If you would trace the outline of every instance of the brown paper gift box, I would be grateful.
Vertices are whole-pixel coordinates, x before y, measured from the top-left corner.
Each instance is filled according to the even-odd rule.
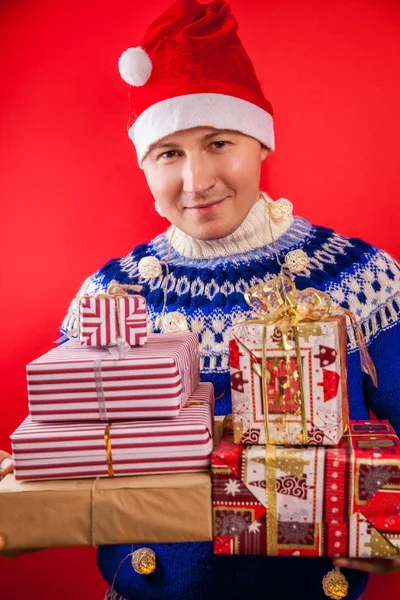
[[[79,546],[128,543],[152,543],[212,541],[211,481],[209,473],[189,473],[184,474],[154,475],[104,479],[64,480],[32,482],[17,482],[13,475],[7,475],[0,483],[0,534],[6,539],[6,550],[24,550],[63,546]]]

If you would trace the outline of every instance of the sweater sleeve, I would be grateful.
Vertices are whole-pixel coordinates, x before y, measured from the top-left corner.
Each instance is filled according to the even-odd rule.
[[[373,287],[376,292],[370,317],[362,325],[368,341],[369,352],[377,370],[378,382],[378,388],[374,387],[369,377],[365,377],[364,390],[369,406],[378,419],[389,420],[396,432],[400,436],[400,266],[393,258],[380,249],[377,253],[377,262],[381,268],[375,274],[374,280],[366,278],[364,289],[368,298],[370,288]]]
[[[389,420],[399,437],[400,435],[400,323],[398,320],[393,326],[382,332],[370,343],[369,350],[377,371],[378,381],[378,386],[376,389],[372,384],[370,378],[366,378],[365,391],[369,406],[378,419],[382,419]]]

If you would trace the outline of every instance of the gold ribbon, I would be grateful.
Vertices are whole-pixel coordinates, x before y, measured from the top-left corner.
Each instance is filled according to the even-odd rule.
[[[107,462],[108,474],[109,478],[114,476],[114,471],[112,461],[112,453],[111,440],[110,435],[111,423],[108,423],[105,429],[104,433],[104,437],[106,457]]]
[[[257,319],[251,318],[240,324],[258,323],[263,325],[262,343],[262,362],[261,371],[263,408],[264,406],[264,425],[267,445],[269,441],[268,396],[266,376],[266,326],[270,324],[276,324],[282,333],[284,344],[284,351],[288,352],[288,346],[286,342],[286,336],[290,328],[293,332],[294,336],[296,358],[299,377],[299,384],[302,426],[302,444],[308,444],[308,436],[305,403],[304,385],[298,328],[298,322],[307,320],[318,320],[329,314],[331,306],[330,299],[327,294],[319,293],[311,288],[298,293],[293,281],[285,275],[281,275],[269,281],[250,288],[245,294],[245,299],[249,306],[257,312]]]
[[[266,527],[267,533],[266,537],[267,547],[267,556],[277,556],[278,552],[278,519],[277,496],[277,488],[276,473],[277,469],[276,452],[276,446],[272,445],[266,444],[265,449],[265,465],[266,487]]]
[[[322,320],[326,318],[345,315],[349,317],[355,336],[360,353],[361,366],[364,372],[370,375],[375,387],[377,387],[377,376],[375,367],[369,354],[364,335],[353,313],[349,310],[332,304],[329,294],[313,288],[307,288],[303,290],[297,290],[294,282],[287,275],[281,274],[279,276],[250,288],[244,295],[246,302],[255,311],[256,315],[236,325],[258,324],[263,325],[262,382],[262,396],[264,408],[264,421],[267,444],[269,442],[268,421],[268,404],[266,378],[267,373],[265,348],[266,340],[266,325],[276,324],[282,334],[284,351],[288,352],[287,335],[290,329],[293,333],[299,376],[299,385],[302,422],[302,431],[303,445],[308,443],[302,364],[299,342],[298,324]]]
[[[360,352],[361,364],[363,371],[370,375],[375,387],[377,387],[377,376],[375,367],[369,354],[363,332],[353,313],[347,309],[333,305],[328,294],[312,288],[308,288],[302,291],[297,290],[293,281],[283,273],[277,277],[264,283],[254,286],[245,293],[246,302],[255,311],[257,316],[238,323],[238,325],[259,324],[263,326],[262,337],[262,362],[261,366],[262,388],[262,397],[264,408],[264,421],[266,434],[265,457],[267,530],[266,542],[267,546],[267,555],[276,556],[278,552],[278,518],[276,469],[277,471],[276,449],[274,445],[269,444],[268,419],[268,404],[266,378],[266,341],[267,325],[276,324],[282,333],[284,351],[288,351],[287,338],[288,331],[292,328],[295,344],[295,348],[299,374],[302,410],[303,443],[308,443],[304,398],[302,364],[299,343],[298,323],[303,322],[318,321],[331,316],[347,315],[351,322]]]
[[[307,288],[303,290],[297,290],[294,281],[285,275],[282,274],[268,281],[252,287],[244,294],[246,302],[257,313],[257,318],[251,318],[239,324],[278,324],[279,328],[283,334],[301,322],[318,321],[330,316],[341,315],[348,316],[354,331],[360,355],[362,370],[370,376],[375,387],[378,387],[376,369],[369,354],[365,338],[361,328],[354,314],[349,310],[339,306],[333,305],[329,294],[313,288]]]

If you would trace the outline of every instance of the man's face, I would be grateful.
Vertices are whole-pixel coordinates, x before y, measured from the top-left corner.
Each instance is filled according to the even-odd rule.
[[[235,131],[221,130],[209,127],[198,127],[170,134],[152,146],[142,163],[143,169],[150,189],[164,216],[175,226],[195,239],[210,240],[224,237],[236,230],[246,217],[253,203],[258,198],[261,164],[269,152],[255,139]]]

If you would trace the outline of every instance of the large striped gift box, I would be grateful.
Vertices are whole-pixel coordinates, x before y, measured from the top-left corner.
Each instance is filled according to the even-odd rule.
[[[108,424],[94,423],[80,423],[50,424],[34,423],[29,416],[11,436],[13,457],[15,465],[15,479],[21,480],[59,479],[117,476],[127,475],[203,471],[209,468],[211,460],[214,395],[212,383],[200,383],[177,418],[154,421],[134,421]]]
[[[27,365],[28,394],[30,414],[33,421],[53,422],[68,421],[154,419],[176,417],[199,381],[199,347],[197,334],[191,333],[176,334],[149,334],[147,345],[127,349],[124,357],[118,358],[110,348],[87,348],[72,340],[55,348]]]
[[[78,338],[81,343],[88,346],[105,346],[117,343],[118,337],[132,346],[145,345],[147,338],[147,311],[145,297],[138,295],[128,295],[112,298],[85,296],[81,298],[79,305],[79,319]]]

